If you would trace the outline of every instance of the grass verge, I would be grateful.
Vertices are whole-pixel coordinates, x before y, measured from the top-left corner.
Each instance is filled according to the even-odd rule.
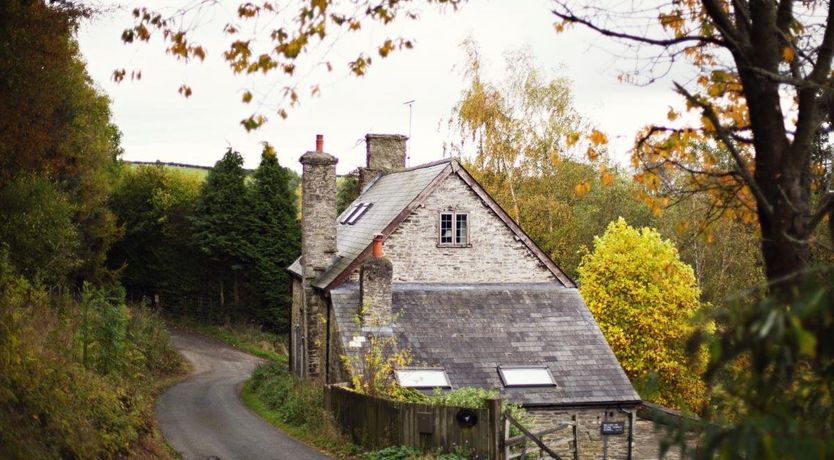
[[[286,352],[286,340],[285,336],[265,331],[257,326],[246,324],[232,324],[220,325],[206,324],[193,319],[182,317],[169,317],[165,320],[172,326],[190,329],[212,337],[250,354],[254,355],[272,362],[286,364],[288,360]]]
[[[312,382],[300,380],[290,372],[283,363],[269,363],[258,367],[250,380],[243,387],[241,396],[246,405],[254,412],[270,423],[293,437],[330,455],[344,459],[358,458],[361,451],[339,432],[329,413],[323,407],[323,387]]]

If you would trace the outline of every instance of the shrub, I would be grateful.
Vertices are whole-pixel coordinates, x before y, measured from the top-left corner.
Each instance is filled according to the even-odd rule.
[[[468,457],[459,453],[433,454],[424,454],[419,450],[415,448],[406,446],[394,446],[367,453],[363,456],[363,460],[467,460]]]
[[[13,273],[6,259],[0,255],[0,390],[0,458],[111,458],[127,456],[139,440],[149,435],[153,428],[152,386],[148,381],[182,368],[175,355],[159,333],[162,324],[139,315],[134,318],[121,303],[111,310],[120,324],[114,327],[116,332],[90,327],[87,341],[93,356],[107,356],[91,362],[89,367],[82,364],[78,346],[84,309],[69,296],[46,292]],[[113,355],[102,349],[116,341],[121,349]],[[137,359],[126,359],[136,352]]]

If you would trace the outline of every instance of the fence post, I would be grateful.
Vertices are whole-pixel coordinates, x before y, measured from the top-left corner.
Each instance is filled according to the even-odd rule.
[[[330,385],[324,385],[324,407],[326,411],[332,415],[332,389]]]
[[[491,450],[491,458],[498,460],[502,460],[503,454],[503,448],[504,436],[501,410],[502,400],[498,398],[487,400],[487,407],[489,411],[489,419],[490,432],[492,437]]]

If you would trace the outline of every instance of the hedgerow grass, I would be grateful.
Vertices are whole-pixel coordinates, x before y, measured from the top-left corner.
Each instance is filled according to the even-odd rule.
[[[356,458],[360,450],[339,432],[331,416],[324,408],[324,389],[320,384],[300,379],[295,376],[287,369],[286,364],[276,363],[268,363],[258,367],[249,381],[244,385],[241,395],[242,399],[251,410],[275,426],[303,442],[338,458]]]
[[[199,332],[219,340],[245,352],[272,362],[286,364],[288,360],[286,352],[286,337],[264,330],[259,326],[241,323],[239,324],[233,323],[222,325],[208,324],[185,317],[170,317],[165,320],[174,327],[181,327]]]

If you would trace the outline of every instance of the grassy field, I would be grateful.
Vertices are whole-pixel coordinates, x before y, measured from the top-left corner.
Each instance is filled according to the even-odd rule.
[[[177,163],[165,163],[159,162],[164,168],[176,170],[185,174],[192,175],[204,179],[206,178],[211,168],[202,166],[181,164]],[[135,168],[141,165],[155,165],[155,162],[147,162],[125,161],[129,166]]]

